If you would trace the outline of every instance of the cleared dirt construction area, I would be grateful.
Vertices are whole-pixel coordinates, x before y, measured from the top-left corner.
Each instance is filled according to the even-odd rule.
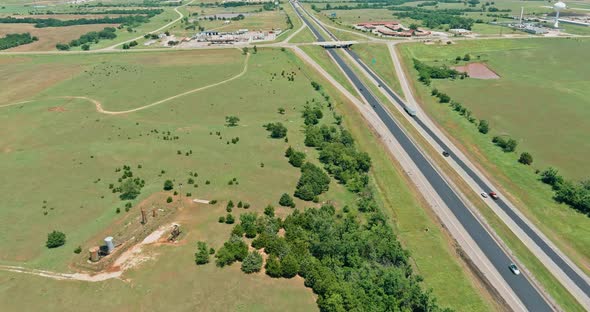
[[[453,67],[456,70],[460,72],[464,72],[468,74],[470,78],[479,79],[497,79],[501,78],[484,63],[470,63],[465,65]]]

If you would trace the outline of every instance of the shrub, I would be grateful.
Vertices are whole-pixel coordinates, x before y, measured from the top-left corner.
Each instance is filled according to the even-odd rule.
[[[478,127],[479,132],[485,134],[487,134],[489,131],[489,124],[487,120],[480,120]]]
[[[215,249],[211,247],[209,250],[209,254],[211,255],[215,254]]]
[[[223,246],[218,250],[215,256],[217,258],[216,262],[217,266],[223,267],[223,266],[231,264],[236,261],[241,261],[247,257],[248,253],[248,247],[244,241],[240,238],[232,235],[229,240],[225,242]]]
[[[172,197],[170,196],[168,196],[166,200],[167,203],[172,203],[173,201]]]
[[[511,138],[506,138],[498,136],[495,136],[492,140],[492,142],[501,148],[505,152],[513,152],[518,144],[519,143],[515,140]]]
[[[236,236],[241,237],[244,235],[244,230],[241,224],[236,224],[232,230],[231,234]]]
[[[49,248],[54,248],[59,247],[65,244],[66,240],[66,235],[62,232],[53,230],[50,234],[49,232],[48,237],[46,243],[46,247]]]
[[[271,205],[267,205],[264,210],[264,214],[272,218],[273,217],[275,216],[275,208]]]
[[[224,216],[220,216],[218,219],[218,222],[221,223],[225,223],[225,217]]]
[[[282,206],[294,208],[295,206],[295,204],[292,198],[289,194],[285,193],[283,193],[279,201],[279,204]]]
[[[210,256],[207,246],[208,245],[204,242],[199,241],[197,244],[197,251],[195,254],[195,263],[198,265],[203,265],[209,263],[209,254]]]
[[[294,195],[299,198],[307,201],[312,200],[316,196],[328,190],[329,186],[330,180],[329,176],[320,168],[308,162],[301,167],[301,176],[298,182]]]
[[[235,221],[235,217],[234,219],[233,215],[228,213],[225,219],[225,223],[228,224],[233,224]]]
[[[166,180],[164,183],[163,189],[167,191],[170,190],[172,190],[174,187],[173,182],[170,180]]]
[[[266,263],[265,267],[267,276],[268,275],[276,278],[282,276],[281,265],[277,257],[273,256],[269,256]]]
[[[242,201],[239,201],[237,205],[237,208],[243,208],[243,204]]]
[[[287,133],[287,129],[281,122],[278,122],[274,123],[269,123],[262,126],[266,129],[266,130],[271,132],[270,136],[272,137],[270,138],[282,138],[286,137]]]
[[[298,168],[302,166],[304,162],[306,157],[305,153],[296,151],[293,151],[289,157],[289,163],[295,167],[299,167]]]
[[[246,237],[248,238],[252,238],[256,237],[257,233],[257,215],[254,213],[245,213],[241,215],[240,216],[240,224],[244,231]]]
[[[246,273],[250,273],[259,272],[262,266],[263,260],[261,255],[257,251],[253,251],[249,253],[248,254],[242,263],[241,270]]]
[[[528,165],[532,164],[533,160],[533,158],[531,154],[527,152],[522,152],[520,156],[518,161],[523,164]]]
[[[229,127],[234,127],[238,125],[238,122],[241,120],[236,116],[225,116],[226,124]]]
[[[299,264],[297,260],[293,255],[289,254],[283,258],[280,262],[281,271],[281,275],[286,278],[291,278],[295,276],[299,271]]]
[[[120,187],[121,192],[120,199],[124,200],[128,200],[135,199],[140,193],[140,192],[142,185],[138,180],[136,177],[136,179],[132,179],[128,178],[130,179],[125,179],[122,183]]]
[[[83,251],[82,250],[81,246],[78,246],[75,250],[74,248],[74,253],[79,254]]]

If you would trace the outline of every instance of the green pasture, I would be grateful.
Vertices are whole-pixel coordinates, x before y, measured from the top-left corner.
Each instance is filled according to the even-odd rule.
[[[588,178],[588,166],[587,157],[590,153],[590,146],[585,134],[590,130],[588,120],[588,81],[582,77],[586,64],[580,51],[587,49],[590,41],[583,39],[524,39],[520,40],[496,40],[464,41],[450,46],[414,44],[400,46],[406,66],[411,66],[411,58],[416,57],[431,64],[450,64],[456,55],[468,53],[489,65],[502,78],[494,80],[481,80],[471,79],[452,81],[434,80],[433,85],[470,109],[477,118],[489,120],[492,132],[488,135],[479,134],[475,127],[445,105],[438,104],[430,94],[430,88],[416,83],[417,94],[427,111],[485,168],[515,197],[521,210],[585,271],[589,271],[590,246],[589,219],[565,205],[556,203],[553,199],[553,192],[548,186],[541,183],[534,169],[544,169],[549,166],[557,167],[569,180]],[[518,140],[517,153],[504,153],[490,142],[493,135],[509,135]],[[535,159],[531,169],[517,162],[518,154],[524,151],[530,152]],[[408,67],[411,77],[416,79],[416,72]]]

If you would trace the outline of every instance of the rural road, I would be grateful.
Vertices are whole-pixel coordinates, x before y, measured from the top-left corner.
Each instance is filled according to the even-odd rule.
[[[499,194],[500,199],[496,200],[488,199],[484,201],[525,245],[576,298],[582,305],[590,307],[590,280],[587,275],[564,254],[529,220],[509,201],[508,197],[503,195],[469,159],[442,132],[435,124],[422,110],[415,99],[397,53],[393,44],[389,44],[389,49],[400,84],[405,95],[406,101],[416,109],[421,117],[415,117],[415,127],[422,130],[425,138],[438,150],[445,150],[451,155],[447,158],[455,170],[476,194],[494,191]],[[369,70],[368,73],[375,79],[384,86],[383,91],[387,92],[397,103],[399,107],[403,107],[404,103],[382,80]]]
[[[500,199],[495,201],[490,199],[484,201],[523,243],[570,292],[584,306],[590,306],[590,278],[529,220],[504,196],[468,158],[446,136],[430,118],[422,110],[415,99],[395,48],[399,42],[389,42],[388,46],[401,87],[406,97],[406,102],[402,101],[400,97],[375,73],[365,65],[362,61],[353,51],[347,50],[346,52],[361,68],[364,74],[381,86],[380,91],[386,95],[402,113],[407,104],[418,112],[420,117],[409,117],[404,114],[407,118],[429,143],[437,150],[445,150],[451,155],[447,158],[454,169],[476,194],[494,191],[500,195]],[[313,17],[320,26],[329,26]]]
[[[513,262],[511,258],[471,211],[451,186],[434,167],[387,111],[384,107],[373,95],[360,79],[335,51],[328,49],[328,53],[334,59],[357,90],[373,108],[375,112],[417,166],[421,173],[427,178],[430,185],[435,189],[437,194],[458,220],[469,235],[477,244],[492,264],[495,269],[516,295],[522,304],[510,300],[512,294],[499,287],[499,291],[513,308],[517,310],[542,311],[552,311],[553,309],[529,279],[522,275],[517,276],[508,271],[508,265]],[[299,4],[292,2],[297,14],[321,42],[325,40],[316,28],[306,18],[301,15]],[[479,268],[485,273],[487,268]],[[351,53],[351,51],[345,49],[345,53]],[[331,34],[325,28],[326,33]]]
[[[148,34],[150,34],[158,32],[174,24],[183,18],[185,16],[179,10],[179,8],[186,6],[190,4],[196,0],[191,0],[191,1],[174,8],[174,11],[179,15],[178,18],[159,28],[155,30],[148,32]],[[133,41],[142,39],[145,35],[142,35],[135,38],[122,42],[113,45],[105,48],[97,50],[98,51],[113,50],[117,47],[127,43],[129,43]]]

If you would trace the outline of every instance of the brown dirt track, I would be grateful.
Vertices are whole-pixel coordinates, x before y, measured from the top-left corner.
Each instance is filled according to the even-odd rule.
[[[466,72],[470,78],[481,79],[498,79],[501,77],[485,65],[484,63],[470,63],[463,66],[457,66],[453,68],[456,70],[462,72]]]

